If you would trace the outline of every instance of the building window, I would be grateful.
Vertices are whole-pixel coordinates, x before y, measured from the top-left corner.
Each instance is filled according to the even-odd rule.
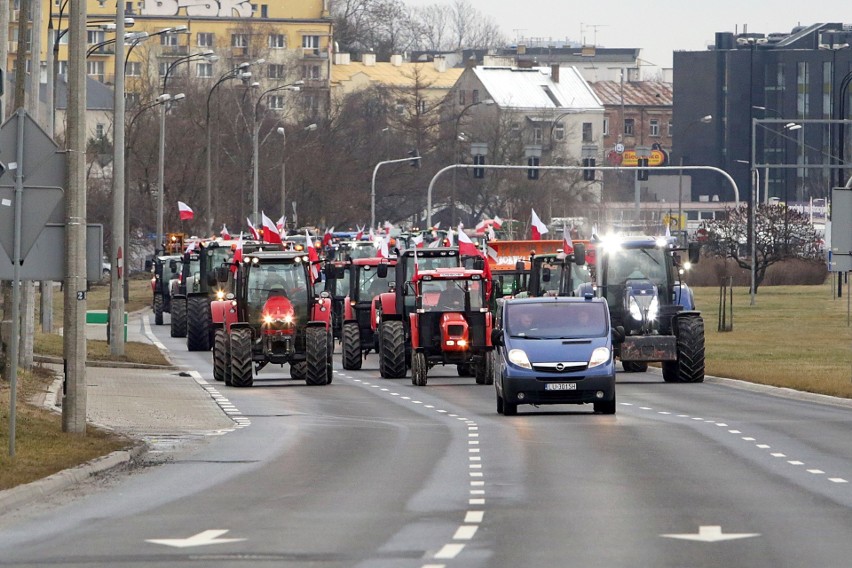
[[[535,126],[532,131],[532,143],[537,144],[541,144],[543,138],[542,131],[541,127]]]
[[[315,95],[305,95],[303,98],[304,109],[306,114],[311,117],[317,116],[319,111],[319,97]]]
[[[158,62],[158,73],[160,77],[164,77],[169,71],[170,62],[166,61],[162,61]]]
[[[280,110],[284,108],[285,98],[283,95],[269,95],[267,101],[268,108],[276,110]]]
[[[520,123],[518,122],[511,122],[510,127],[511,131],[516,134],[520,134],[521,129],[520,127]]]
[[[268,18],[268,5],[264,4],[262,5],[261,6],[261,18],[266,19]]]
[[[64,32],[59,38],[59,45],[67,45],[69,38],[69,34]],[[57,30],[52,30],[50,34],[49,45],[55,45],[56,37],[60,32]]]
[[[629,136],[634,136],[634,119],[629,118],[624,120],[624,135]]]
[[[104,124],[102,123],[97,123],[95,129],[95,134],[97,139],[99,140],[103,140],[105,136],[105,133],[106,129]]]
[[[603,135],[605,136],[609,136],[610,132],[609,131],[609,119],[610,118],[606,117],[603,120]]]
[[[459,89],[458,94],[458,104],[462,106],[466,105],[465,98],[465,90],[463,89]]]
[[[130,76],[137,77],[141,76],[142,72],[142,63],[139,61],[128,61],[126,64],[126,76]]]
[[[321,69],[319,65],[304,65],[303,68],[303,78],[310,80],[317,80],[321,79]]]
[[[582,125],[582,141],[588,143],[593,141],[593,132],[592,123],[584,122]]]
[[[104,74],[105,65],[105,61],[93,61],[89,60],[87,63],[87,75],[92,76],[96,76],[102,78]]]
[[[214,34],[209,32],[197,33],[197,45],[200,47],[214,47]]]
[[[286,42],[286,36],[283,34],[270,34],[268,37],[268,47],[272,49],[284,49],[287,47]]]
[[[286,72],[285,65],[281,64],[271,64],[267,66],[267,77],[270,78],[281,79],[285,78]]]
[[[105,41],[105,31],[101,30],[87,30],[87,44],[93,45]]]
[[[173,47],[178,46],[179,42],[178,34],[171,33],[167,34],[160,34],[160,42],[161,46],[168,46]]]
[[[479,90],[475,88],[472,92],[472,103],[475,104],[479,103]]]
[[[213,74],[213,64],[208,62],[204,62],[199,64],[198,62],[196,72],[198,78],[211,78]]]
[[[319,50],[319,35],[302,35],[302,48],[305,50],[313,50],[314,54],[318,54]]]
[[[660,137],[660,129],[659,120],[655,119],[649,120],[649,136],[654,137]]]
[[[231,34],[231,47],[239,47],[244,48],[248,47],[249,43],[247,34]]]
[[[563,141],[565,136],[565,132],[563,123],[559,122],[559,123],[554,124],[553,131],[553,139],[557,141]]]
[[[126,108],[132,108],[138,106],[140,102],[140,95],[137,93],[128,92],[125,96]]]
[[[668,137],[672,137],[673,135],[673,129],[672,122],[670,119],[667,123],[667,135]]]
[[[418,114],[422,115],[426,114],[427,110],[427,107],[425,99],[421,99],[417,102]]]
[[[68,72],[68,62],[64,60],[61,60],[58,62],[59,66],[59,75],[66,76],[67,76]]]

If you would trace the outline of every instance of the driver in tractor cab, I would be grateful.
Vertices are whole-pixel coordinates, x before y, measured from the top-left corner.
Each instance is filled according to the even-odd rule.
[[[277,296],[288,297],[284,279],[276,273],[272,272],[267,276],[267,280],[265,286],[268,292],[267,298]]]
[[[454,311],[462,310],[464,306],[464,293],[458,286],[451,282],[449,282],[447,288],[441,292],[438,305],[442,309]]]

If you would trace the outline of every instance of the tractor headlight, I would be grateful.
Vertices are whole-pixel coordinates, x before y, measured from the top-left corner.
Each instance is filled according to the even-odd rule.
[[[657,296],[654,296],[651,301],[647,311],[647,316],[648,320],[653,320],[657,318],[659,309],[659,302]]]
[[[628,302],[628,306],[629,312],[632,318],[638,321],[642,321],[643,318],[641,309],[638,303],[635,298],[631,296]]]
[[[517,366],[528,369],[532,369],[530,362],[526,354],[523,350],[517,349],[513,349],[509,351],[508,356],[510,362]]]
[[[220,290],[216,292],[216,299],[219,301],[221,301],[225,299],[225,292],[222,290]]]
[[[263,323],[267,325],[271,325],[274,321],[274,319],[271,315],[267,314],[266,313],[263,317]]]
[[[589,361],[588,367],[592,368],[608,362],[611,356],[610,351],[607,347],[597,347],[593,352]]]

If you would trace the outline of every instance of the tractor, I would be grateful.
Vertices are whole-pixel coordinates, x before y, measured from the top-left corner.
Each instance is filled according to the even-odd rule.
[[[212,318],[214,327],[213,363],[215,379],[224,381],[229,386],[248,387],[253,384],[254,374],[269,364],[289,364],[291,377],[305,381],[309,385],[324,385],[332,382],[332,364],[333,342],[331,334],[331,300],[327,291],[315,296],[313,285],[313,267],[307,254],[295,252],[264,252],[250,253],[237,263],[234,291],[211,303]],[[227,268],[217,269],[217,280],[226,279]]]
[[[608,237],[596,243],[596,263],[597,294],[607,299],[613,329],[622,326],[625,334],[624,341],[615,348],[625,372],[645,372],[649,362],[661,362],[664,381],[686,383],[703,382],[705,365],[704,323],[699,311],[695,310],[692,293],[681,277],[688,265],[681,260],[680,251],[687,251],[690,264],[699,261],[700,243],[690,243],[684,248],[672,237],[635,236],[631,237]],[[581,293],[593,293],[594,287],[589,283],[580,286]]]
[[[376,313],[374,298],[379,295],[394,290],[395,271],[391,270],[396,266],[396,258],[385,259],[374,257],[370,258],[353,258],[345,268],[349,275],[346,280],[349,286],[348,293],[343,304],[341,347],[343,368],[349,370],[361,369],[363,357],[372,350],[378,352],[378,338],[373,325]]]
[[[171,309],[171,288],[172,282],[178,279],[180,274],[181,255],[161,255],[154,257],[150,264],[152,275],[151,281],[153,296],[152,306],[154,314],[154,321],[156,325],[163,325],[163,313],[170,313]]]
[[[373,332],[378,334],[379,367],[381,376],[385,378],[404,378],[411,363],[411,350],[409,316],[414,310],[416,297],[413,281],[416,265],[417,271],[441,268],[460,268],[462,261],[457,247],[407,249],[400,252],[395,268],[394,289],[379,295],[374,299],[375,316],[371,322]],[[376,271],[384,271],[388,267],[380,264]],[[382,272],[377,272],[381,278]]]
[[[577,287],[591,280],[590,272],[586,264],[586,248],[584,243],[574,242],[573,246],[574,250],[567,254],[563,252],[540,254],[531,254],[527,296],[531,297],[554,296],[573,296]]]
[[[460,268],[437,268],[439,269],[418,271],[412,283],[415,300],[415,309],[409,315],[410,322],[412,383],[417,386],[426,386],[429,369],[436,365],[454,364],[458,367],[473,369],[477,384],[492,384],[493,380],[490,364],[492,317],[487,305],[486,280],[482,270],[471,270]]]

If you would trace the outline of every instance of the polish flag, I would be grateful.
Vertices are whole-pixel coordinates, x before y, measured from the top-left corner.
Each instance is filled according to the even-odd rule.
[[[495,229],[501,229],[503,220],[498,216],[495,216],[491,221],[491,226]]]
[[[358,230],[356,234],[355,239],[356,241],[360,241],[363,236],[364,232],[364,227],[358,227]]]
[[[234,253],[232,261],[233,263],[231,269],[232,273],[236,273],[238,265],[242,262],[243,256],[243,235],[241,230],[238,241],[234,249]]]
[[[185,250],[185,254],[187,254],[198,248],[198,241],[191,241],[187,246]]]
[[[423,248],[424,244],[424,238],[422,234],[418,234],[420,235],[413,236],[411,240],[415,247],[416,248]]]
[[[262,212],[263,236],[265,241],[274,244],[282,244],[282,239],[274,222]]]
[[[224,239],[226,240],[230,240],[232,238],[231,237],[227,228],[225,224],[223,224],[223,228],[220,232],[220,236]]]
[[[487,235],[489,240],[497,240],[496,234],[492,225],[488,227]]]
[[[573,255],[574,251],[573,245],[569,230],[565,224],[563,224],[563,241],[562,245],[563,251],[565,255]]]
[[[192,220],[194,217],[194,213],[192,209],[185,203],[181,201],[178,201],[179,216],[181,221]]]
[[[246,219],[248,225],[249,231],[253,240],[260,240],[260,237],[258,232],[254,226],[249,218]]]
[[[531,225],[531,240],[540,240],[544,234],[548,233],[548,230],[546,226],[540,219],[534,210],[531,210],[532,214]]]
[[[436,237],[436,239],[429,243],[428,247],[426,248],[436,248],[440,247],[442,243],[442,239],[437,239]]]
[[[482,251],[478,249],[467,234],[463,230],[461,223],[458,228],[458,243],[460,256],[480,256],[485,260],[485,264],[483,274],[486,281],[486,297],[490,298],[492,286],[492,275],[489,260]]]
[[[310,265],[311,285],[319,278],[319,270],[318,265],[320,261],[318,252],[313,244],[313,240],[306,228],[306,244]]]
[[[447,246],[451,247],[454,246],[454,237],[452,228],[450,228],[447,233],[447,242],[448,242]]]
[[[380,258],[385,258],[385,259],[389,258],[389,237],[386,236],[381,238],[377,246],[378,250],[377,251],[377,256]]]
[[[323,247],[327,247],[332,241],[334,228],[332,225],[332,227],[326,230],[323,237],[322,244]]]
[[[285,228],[286,223],[284,214],[278,220],[276,223],[276,228],[278,229],[279,233],[279,234],[283,234],[283,232]]]

